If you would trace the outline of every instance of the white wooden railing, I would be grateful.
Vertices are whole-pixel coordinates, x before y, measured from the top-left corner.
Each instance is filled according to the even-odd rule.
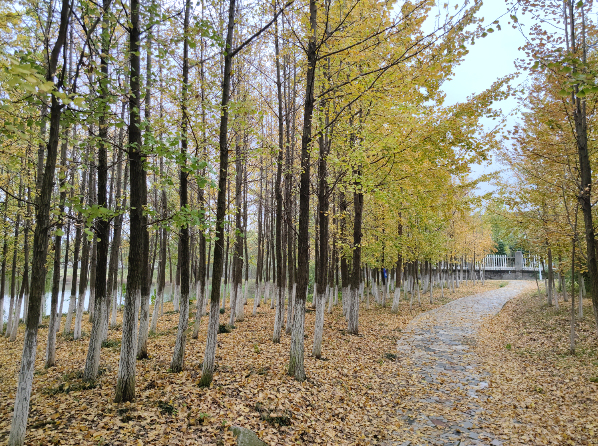
[[[516,263],[516,256],[498,255],[487,255],[480,263],[476,262],[476,270],[483,268],[486,270],[505,270],[518,269]],[[522,271],[538,271],[541,267],[540,259],[536,256],[528,256],[522,255],[521,268]]]

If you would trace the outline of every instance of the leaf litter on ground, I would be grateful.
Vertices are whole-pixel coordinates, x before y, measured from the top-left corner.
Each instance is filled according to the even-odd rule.
[[[395,358],[397,341],[402,330],[413,317],[455,299],[500,287],[499,281],[487,281],[485,286],[462,285],[454,295],[444,290],[445,299],[439,299],[439,289],[432,305],[423,294],[421,306],[414,302],[412,310],[406,300],[401,301],[398,315],[390,312],[390,301],[385,309],[373,303],[368,311],[363,302],[360,309],[360,335],[348,335],[340,304],[325,316],[323,360],[317,360],[311,354],[315,312],[306,312],[305,364],[308,380],[299,383],[286,374],[290,336],[283,335],[280,345],[271,342],[274,313],[267,304],[259,307],[257,316],[251,316],[252,300],[247,304],[245,321],[235,323],[235,330],[218,335],[217,368],[212,385],[208,389],[197,386],[200,377],[206,338],[207,316],[202,317],[200,336],[197,340],[187,338],[185,370],[177,374],[168,372],[178,324],[178,313],[168,312],[158,321],[158,335],[148,339],[149,359],[137,361],[136,401],[117,405],[113,401],[119,355],[120,327],[109,330],[108,342],[102,350],[101,374],[93,386],[84,386],[76,372],[83,369],[89,337],[77,341],[59,335],[57,341],[57,366],[44,370],[44,358],[47,329],[40,329],[26,445],[60,444],[65,445],[134,445],[138,444],[167,445],[233,445],[235,441],[228,427],[238,425],[250,429],[270,445],[305,444],[371,444],[384,440],[401,422],[397,411],[405,392],[399,385],[404,373]],[[23,337],[23,324],[15,343],[0,337],[0,442],[6,441],[10,427]],[[88,334],[91,328],[85,316],[83,330]],[[224,325],[229,317],[228,310],[220,318]]]

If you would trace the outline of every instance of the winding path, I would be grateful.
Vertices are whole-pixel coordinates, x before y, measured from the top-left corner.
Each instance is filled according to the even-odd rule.
[[[500,446],[502,442],[484,429],[484,413],[480,403],[486,400],[486,396],[478,392],[488,386],[488,374],[479,368],[479,361],[473,349],[477,332],[484,320],[498,313],[509,300],[533,286],[533,282],[511,281],[505,287],[455,300],[446,305],[420,315],[410,322],[398,343],[398,363],[404,377],[399,388],[398,409],[403,421],[402,428],[391,433],[393,440],[384,442],[384,446],[455,445],[485,445]]]

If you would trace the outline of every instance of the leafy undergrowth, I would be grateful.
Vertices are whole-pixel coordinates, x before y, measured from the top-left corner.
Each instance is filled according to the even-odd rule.
[[[231,332],[218,335],[217,368],[212,385],[208,388],[198,387],[205,344],[206,316],[202,320],[199,340],[187,339],[185,370],[177,375],[168,371],[175,339],[178,314],[165,314],[158,322],[158,336],[150,336],[148,343],[150,359],[137,361],[136,402],[118,405],[112,402],[118,367],[120,328],[111,330],[102,350],[100,378],[91,385],[81,382],[79,372],[83,368],[89,340],[86,336],[78,342],[58,335],[57,366],[47,370],[43,367],[47,330],[40,330],[27,439],[29,445],[54,444],[87,445],[128,445],[235,444],[229,426],[235,424],[251,429],[269,444],[371,444],[383,439],[398,422],[396,411],[399,394],[397,390],[396,343],[403,327],[417,314],[459,297],[499,287],[500,282],[488,281],[485,286],[462,286],[454,296],[447,293],[433,304],[425,303],[430,297],[422,295],[422,306],[415,304],[410,312],[408,302],[402,302],[399,315],[391,314],[389,307],[366,310],[364,304],[360,312],[360,335],[348,335],[340,305],[326,316],[322,360],[316,360],[311,354],[315,313],[309,310],[306,315],[305,364],[308,380],[300,384],[286,374],[290,336],[283,335],[281,344],[271,343],[274,311],[261,305],[256,316],[251,316],[252,300],[247,304],[245,321],[237,322]],[[11,420],[23,335],[22,325],[16,342],[10,343],[4,338],[0,338],[0,442],[6,441]],[[220,318],[224,325],[228,320],[228,311]],[[85,318],[84,331],[90,333],[90,327]]]
[[[484,418],[489,421],[495,433],[512,445],[525,444],[598,445],[598,383],[592,381],[598,376],[598,344],[590,298],[584,299],[584,318],[577,323],[577,346],[575,355],[569,354],[570,303],[560,302],[560,310],[547,306],[544,294],[538,296],[537,291],[523,294],[506,305],[503,311],[482,329],[477,351],[482,357],[486,367],[492,374],[492,379],[485,395],[492,396],[484,405],[486,411]]]

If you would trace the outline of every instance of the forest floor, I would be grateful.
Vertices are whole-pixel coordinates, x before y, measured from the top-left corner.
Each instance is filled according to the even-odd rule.
[[[576,350],[574,355],[569,352],[570,314],[570,302],[560,302],[560,308],[548,307],[543,289],[540,296],[537,291],[530,291],[509,302],[500,313],[482,328],[476,350],[482,361],[484,369],[492,375],[485,393],[490,399],[484,405],[488,422],[487,428],[497,434],[509,445],[598,445],[598,342],[591,298],[583,299],[583,319],[576,318]]]
[[[399,314],[392,314],[389,307],[360,308],[360,335],[348,335],[340,304],[326,314],[322,360],[316,360],[311,354],[315,313],[309,310],[306,315],[305,364],[308,379],[300,384],[286,374],[290,336],[284,335],[280,344],[271,343],[274,310],[260,306],[256,316],[251,315],[252,299],[246,307],[246,317],[232,332],[218,335],[217,368],[211,388],[198,387],[206,338],[207,317],[203,317],[199,340],[187,339],[185,371],[177,374],[168,372],[176,335],[179,314],[169,311],[159,320],[157,336],[150,336],[148,348],[151,358],[137,362],[136,402],[116,405],[113,401],[120,348],[120,325],[111,330],[102,350],[101,375],[93,386],[86,385],[80,378],[89,342],[90,323],[84,317],[83,338],[77,341],[59,335],[57,342],[57,365],[47,370],[43,368],[48,327],[40,328],[35,372],[26,444],[103,445],[221,445],[236,444],[228,426],[238,425],[251,429],[270,445],[307,444],[376,444],[385,440],[393,429],[400,429],[404,422],[397,409],[404,397],[399,391],[407,370],[397,366],[396,347],[402,331],[415,316],[459,298],[504,286],[504,282],[487,281],[485,286],[462,285],[454,295],[445,291],[443,300],[436,289],[434,304],[428,303],[429,295],[422,295],[421,305],[401,301]],[[24,328],[21,324],[16,342],[11,343],[4,337],[0,338],[0,444],[6,441],[11,420]],[[222,323],[228,322],[228,311],[220,317]]]

